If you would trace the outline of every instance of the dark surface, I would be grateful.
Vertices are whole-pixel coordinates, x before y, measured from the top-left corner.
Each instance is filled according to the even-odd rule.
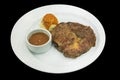
[[[15,76],[19,78],[21,78],[25,76],[29,78],[30,77],[37,78],[43,80],[62,80],[83,79],[87,78],[92,79],[96,79],[95,77],[103,79],[109,71],[113,70],[108,68],[110,67],[107,67],[107,63],[108,65],[109,61],[108,59],[111,59],[111,54],[108,55],[110,56],[107,56],[109,52],[106,50],[110,50],[110,46],[114,44],[111,42],[110,41],[112,35],[114,35],[110,33],[114,30],[109,26],[113,26],[112,22],[113,21],[109,19],[115,18],[111,15],[113,15],[115,9],[112,9],[112,12],[110,8],[113,8],[113,3],[115,6],[115,3],[114,2],[110,3],[111,2],[107,3],[101,0],[91,1],[93,0],[71,0],[73,1],[67,0],[63,0],[65,1],[59,0],[14,0],[16,1],[10,0],[6,1],[6,0],[3,2],[1,2],[2,7],[1,12],[3,18],[1,23],[3,24],[2,29],[2,36],[1,41],[2,39],[1,45],[2,43],[2,50],[5,51],[0,53],[3,54],[2,61],[1,68],[4,73],[1,74],[5,76],[11,75],[9,77],[10,78],[14,78]],[[10,37],[11,31],[14,25],[19,18],[26,13],[31,10],[41,6],[48,5],[50,4],[67,4],[77,6],[82,8],[88,11],[97,17],[100,21],[104,27],[107,36],[106,38],[106,42],[110,42],[111,43],[106,43],[105,47],[102,53],[98,59],[90,65],[87,67],[81,70],[67,74],[57,75],[50,74],[37,71],[27,66],[18,59],[13,52],[11,46],[10,41]],[[6,30],[6,32],[3,31]],[[3,77],[6,78],[8,78],[7,77]],[[78,75],[73,75],[76,74]],[[108,63],[107,62],[108,60]]]

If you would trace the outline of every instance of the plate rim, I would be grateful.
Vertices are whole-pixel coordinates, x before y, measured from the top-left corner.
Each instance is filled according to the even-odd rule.
[[[103,25],[100,23],[100,21],[92,14],[86,10],[84,9],[76,6],[73,6],[73,5],[66,5],[66,4],[52,4],[52,5],[45,5],[45,6],[41,6],[41,7],[36,8],[29,11],[27,13],[24,14],[19,18],[13,27],[11,32],[11,35],[10,35],[10,42],[11,42],[11,46],[14,53],[20,61],[22,62],[28,66],[31,67],[31,66],[28,65],[29,65],[25,63],[16,54],[15,50],[14,51],[13,45],[11,40],[12,40],[12,32],[13,32],[13,30],[16,24],[19,22],[19,20],[24,16],[31,12],[34,10],[42,7],[46,7],[46,6],[49,7],[49,6],[71,6],[72,7],[78,8],[83,10],[85,11],[91,15],[97,20],[103,29],[103,32],[104,32],[104,43],[103,45],[101,51],[98,57],[96,57],[96,59],[94,61],[87,65],[87,66],[85,66],[86,67],[95,61],[99,57],[102,52],[104,50],[104,47],[105,47],[105,42],[106,42],[106,35],[105,35],[105,31]],[[63,73],[69,73],[70,72],[76,71],[81,69],[73,70],[68,72],[63,72]],[[39,71],[42,71],[42,72],[47,72],[47,73],[55,73],[55,72],[47,72],[47,71],[42,71],[42,70],[39,70]],[[33,69],[37,69],[32,67]],[[60,73],[62,73],[61,71]],[[85,68],[83,67],[83,68]],[[81,68],[82,69],[82,68]],[[37,70],[38,70],[38,69]],[[58,73],[59,73],[59,72]]]

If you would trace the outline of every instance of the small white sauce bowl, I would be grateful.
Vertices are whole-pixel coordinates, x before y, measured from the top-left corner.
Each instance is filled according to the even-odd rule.
[[[52,43],[52,35],[51,34],[48,30],[40,28],[41,29],[37,29],[30,31],[31,32],[27,33],[26,38],[26,44],[29,50],[34,53],[43,53],[47,52],[50,48]],[[41,45],[34,45],[29,42],[29,38],[34,34],[39,32],[41,32],[46,34],[47,36],[48,34],[49,40],[47,42]]]

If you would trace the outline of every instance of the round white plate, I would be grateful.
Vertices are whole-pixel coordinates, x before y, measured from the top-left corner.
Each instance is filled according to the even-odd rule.
[[[11,42],[12,48],[16,56],[24,63],[30,67],[31,67],[37,70],[50,73],[66,73],[71,72],[82,69],[83,68],[87,66],[97,59],[98,57],[101,53],[104,47],[105,43],[105,33],[103,28],[101,24],[97,18],[87,11],[83,9],[74,6],[68,5],[48,5],[46,6],[40,7],[33,10],[27,13],[20,18],[15,24],[11,33]],[[26,46],[25,41],[25,36],[27,32],[31,30],[36,28],[40,28],[41,17],[42,18],[46,13],[51,13],[55,15],[58,18],[59,22],[67,22],[71,21],[72,22],[77,22],[85,25],[92,26],[90,27],[94,30],[96,37],[96,43],[95,47],[93,47],[86,53],[75,59],[68,58],[64,57],[62,53],[60,52],[53,46],[51,48],[48,52],[41,54],[35,54],[30,52]]]

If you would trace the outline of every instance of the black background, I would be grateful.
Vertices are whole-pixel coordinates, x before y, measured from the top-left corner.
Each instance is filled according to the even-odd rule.
[[[2,74],[7,76],[11,74],[10,78],[15,78],[13,77],[17,76],[21,78],[25,77],[25,76],[29,78],[29,77],[38,78],[42,80],[60,80],[65,79],[63,80],[70,79],[68,80],[77,79],[83,79],[88,78],[95,79],[96,77],[99,78],[104,79],[111,69],[107,66],[109,61],[107,61],[111,58],[110,56],[113,55],[109,53],[109,51],[110,49],[112,53],[112,51],[110,48],[111,45],[113,45],[113,43],[109,41],[113,38],[110,36],[114,35],[112,33],[114,29],[112,29],[113,23],[112,25],[115,16],[112,15],[115,13],[115,9],[116,5],[115,3],[110,1],[108,2],[107,2],[100,0],[93,1],[93,0],[54,0],[14,0],[16,1],[11,0],[7,1],[6,0],[3,2],[1,2],[2,8],[1,6],[2,13],[1,11],[2,23],[0,23],[4,25],[0,26],[4,29],[0,31],[3,33],[1,40],[2,40],[1,44],[4,51],[3,58],[1,58],[2,63],[1,68],[4,73]],[[65,4],[77,6],[84,9],[88,11],[94,15],[99,19],[103,26],[105,30],[106,36],[106,42],[105,47],[102,53],[98,59],[90,65],[87,67],[81,70],[70,73],[64,74],[50,74],[38,71],[31,68],[27,66],[19,60],[18,59],[13,52],[11,47],[10,40],[11,31],[14,25],[19,18],[23,15],[29,11],[38,7],[44,6],[51,4]],[[108,52],[109,54],[109,56],[107,56]],[[6,78],[8,77],[3,77]],[[111,10],[112,8],[112,12]],[[5,30],[7,31],[4,31]]]

